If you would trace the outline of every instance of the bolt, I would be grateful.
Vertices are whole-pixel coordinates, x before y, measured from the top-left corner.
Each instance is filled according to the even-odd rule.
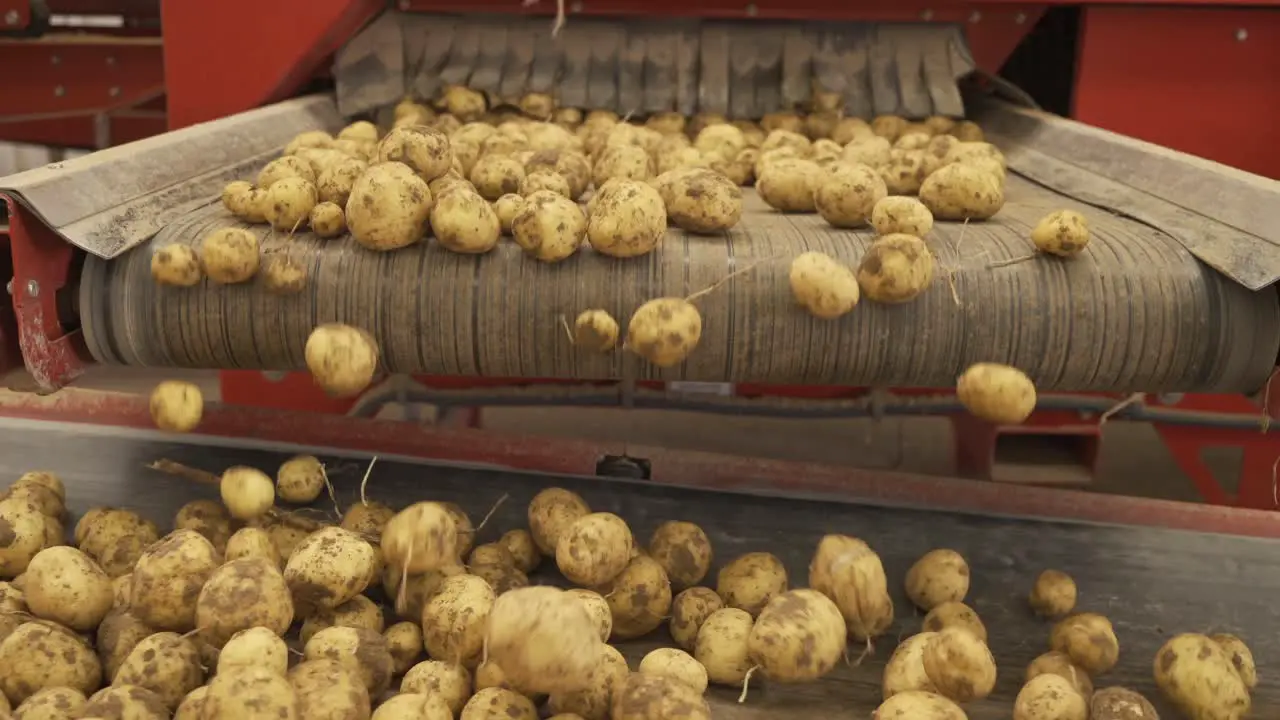
[[[932,20],[933,16],[933,11],[929,9],[926,9],[921,12],[921,19],[927,22]]]
[[[61,60],[60,56],[56,55],[52,55],[50,59],[51,60],[51,64],[55,66],[60,65]]]
[[[974,11],[969,18],[969,22],[975,24],[981,21],[982,16],[980,12]]]
[[[116,60],[114,56],[106,56],[106,64],[109,66],[113,66],[116,64]]]
[[[118,86],[114,86],[109,88],[108,92],[109,96],[113,97],[117,97],[121,94],[121,90]]]
[[[29,280],[26,284],[26,292],[29,297],[34,298],[39,297],[40,287],[36,280]]]
[[[1241,28],[1236,30],[1235,34],[1235,38],[1237,42],[1243,42],[1247,40],[1248,36],[1248,32],[1245,28]]]
[[[1015,23],[1019,25],[1025,24],[1027,17],[1024,13],[1017,13],[1015,16]]]
[[[753,17],[757,16],[758,10],[757,6],[753,3],[746,4],[746,15],[749,17]]]
[[[61,85],[56,85],[53,91],[55,97],[61,97],[65,96],[66,92],[65,88]]]
[[[13,279],[11,278],[6,285],[6,292],[10,295],[12,295],[13,287]]]
[[[5,23],[10,26],[17,25],[20,19],[19,13],[15,10],[10,10],[4,14]]]

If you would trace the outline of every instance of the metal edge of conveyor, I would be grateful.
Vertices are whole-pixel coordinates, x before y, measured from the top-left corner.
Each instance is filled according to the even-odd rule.
[[[210,202],[230,180],[251,177],[261,165],[298,133],[314,129],[335,130],[342,124],[332,95],[309,95],[92,153],[0,179],[0,193],[12,196],[38,216],[64,240],[94,256],[109,260],[140,244],[174,219]]]

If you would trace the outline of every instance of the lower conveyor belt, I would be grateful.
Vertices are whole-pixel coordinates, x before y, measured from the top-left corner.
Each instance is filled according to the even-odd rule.
[[[1074,575],[1080,588],[1079,609],[1104,613],[1113,620],[1121,647],[1119,666],[1095,680],[1099,687],[1116,684],[1135,688],[1154,699],[1163,717],[1176,717],[1152,685],[1151,659],[1163,641],[1176,632],[1232,632],[1248,640],[1260,670],[1252,717],[1280,717],[1280,689],[1273,670],[1280,662],[1280,609],[1273,600],[1280,592],[1280,541],[1142,528],[958,514],[935,510],[879,507],[842,502],[735,495],[652,484],[413,464],[382,458],[370,476],[369,496],[398,506],[420,499],[457,501],[477,520],[504,494],[509,495],[477,539],[490,542],[507,529],[525,526],[524,507],[536,491],[555,484],[581,493],[594,509],[622,514],[643,541],[660,521],[677,518],[697,522],[709,532],[718,564],[744,552],[769,550],[785,561],[794,587],[805,585],[808,560],[821,534],[835,532],[861,536],[882,555],[897,607],[897,618],[870,658],[814,684],[789,686],[754,683],[747,704],[736,704],[737,689],[712,688],[715,717],[737,719],[867,717],[877,704],[883,666],[897,640],[919,630],[921,621],[902,593],[901,584],[909,564],[929,549],[948,546],[964,554],[971,566],[972,585],[967,600],[985,621],[999,669],[997,689],[989,699],[965,707],[970,720],[1007,720],[1027,662],[1047,649],[1048,624],[1031,616],[1024,599],[1036,574],[1050,566]],[[215,472],[238,463],[272,470],[297,448],[251,449],[175,442],[172,436],[0,419],[0,452],[8,478],[35,467],[57,471],[67,483],[70,509],[78,515],[94,504],[133,507],[167,528],[179,507],[194,498],[216,499],[218,490],[142,469],[161,457]],[[343,506],[355,501],[364,461],[321,454],[335,470],[332,476]],[[633,667],[647,649],[665,643],[661,630],[653,639],[622,646]],[[330,507],[326,500],[315,505],[322,512]]]
[[[283,297],[266,294],[257,282],[231,287],[206,284],[192,290],[155,287],[149,276],[150,249],[170,242],[197,244],[208,232],[237,222],[217,204],[198,210],[165,228],[151,243],[111,262],[89,257],[81,280],[81,318],[91,352],[101,362],[128,365],[289,370],[304,368],[302,349],[309,331],[319,323],[341,321],[374,333],[390,371],[504,377],[611,379],[629,376],[708,381],[945,387],[973,361],[1000,361],[1024,369],[1045,390],[1252,392],[1262,386],[1274,365],[1280,343],[1280,311],[1274,291],[1249,292],[1197,261],[1176,239],[1145,225],[1069,199],[1019,177],[1009,177],[1005,209],[991,222],[938,224],[927,238],[939,261],[934,284],[922,297],[902,306],[865,302],[840,321],[816,321],[794,305],[787,282],[788,260],[806,250],[822,250],[855,265],[873,236],[867,231],[835,230],[815,215],[784,215],[769,210],[750,189],[742,222],[725,236],[698,237],[671,230],[659,252],[643,258],[616,261],[588,250],[553,266],[526,258],[509,240],[484,256],[453,255],[432,242],[385,254],[364,251],[349,239],[323,241],[305,233],[291,239],[255,225],[265,250],[287,252],[310,268],[310,287],[298,295]],[[622,352],[597,356],[573,349],[561,322],[588,308],[605,308],[623,324],[639,304],[659,296],[688,296],[761,259],[766,261],[698,301],[705,321],[701,343],[683,366],[661,372]],[[1083,256],[1070,262],[1043,257],[994,269],[991,264],[1030,253],[1029,230],[1041,216],[1063,207],[1083,211],[1092,225],[1093,243]]]

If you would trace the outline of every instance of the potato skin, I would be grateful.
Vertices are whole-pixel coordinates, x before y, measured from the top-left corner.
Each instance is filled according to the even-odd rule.
[[[658,298],[645,303],[636,310],[628,324],[624,347],[660,368],[674,367],[684,361],[697,346],[702,335],[702,317],[693,304],[681,298]]]
[[[957,379],[957,399],[975,416],[992,423],[1007,425],[1019,424],[1026,420],[1034,410],[1037,398],[1034,384],[1029,377],[1016,368],[996,363],[974,363]],[[1072,601],[1074,607],[1074,584],[1071,589]],[[1056,612],[1056,608],[1045,606],[1047,611]]]
[[[525,202],[511,221],[510,228],[514,241],[532,257],[545,262],[557,262],[568,258],[578,251],[586,237],[588,222],[586,216],[578,205],[563,194],[552,197],[542,197],[535,201]]]
[[[1061,620],[1052,628],[1050,636],[1050,647],[1069,656],[1073,663],[1083,668],[1092,675],[1103,673],[1114,667],[1119,659],[1120,648],[1110,620],[1098,613],[1077,613]]]
[[[781,682],[809,682],[819,679],[834,669],[845,652],[847,630],[839,608],[826,596],[816,590],[801,589],[784,592],[770,600],[754,623],[748,638],[749,657],[763,669],[770,679]]]
[[[345,207],[346,223],[351,235],[357,243],[371,250],[388,251],[406,247],[421,240],[426,230],[433,199],[427,183],[408,166],[397,162],[386,162],[370,166],[354,184]]]
[[[132,603],[130,612],[140,620],[155,629],[183,633],[196,627],[196,602],[192,601],[221,562],[221,558],[212,544],[201,534],[193,530],[177,530],[146,549],[139,558],[133,570],[131,593]]]
[[[970,606],[958,601],[947,601],[935,606],[929,611],[922,624],[922,630],[932,632],[937,632],[947,627],[955,627],[967,630],[983,642],[987,642],[988,634],[984,624],[976,612]]]
[[[712,171],[682,174],[673,181],[671,189],[671,200],[667,204],[668,217],[675,226],[688,231],[703,234],[712,234],[725,231],[736,225],[741,217],[743,206],[741,189],[722,174]]]
[[[961,708],[948,698],[932,692],[914,690],[895,694],[880,705],[873,713],[872,720],[967,720],[967,716]]]
[[[483,254],[495,248],[501,235],[501,223],[489,203],[478,194],[469,192],[453,192],[437,197],[430,213],[430,223],[432,231],[440,245],[450,251],[467,254]]]
[[[379,163],[394,162],[402,163],[413,171],[426,183],[446,173],[453,164],[453,156],[447,136],[438,130],[420,125],[393,128],[382,140],[377,147],[377,159]]]
[[[882,696],[886,700],[900,693],[916,691],[937,692],[937,687],[929,677],[923,662],[925,648],[938,634],[933,632],[923,632],[905,639],[895,649],[886,664],[882,682]]]
[[[1014,720],[1088,720],[1089,710],[1087,701],[1066,678],[1051,674],[1044,674],[1036,677],[1027,682],[1017,695],[1014,706],[1013,715]]]
[[[904,303],[915,299],[929,287],[933,278],[935,263],[934,256],[922,240],[915,236],[903,234],[883,235],[869,247],[859,265],[856,274],[861,291],[871,300],[883,303]]]
[[[1077,587],[1071,576],[1057,570],[1049,569],[1041,572],[1034,584],[1028,600],[1036,614],[1045,617],[1059,617],[1067,615],[1074,609],[1077,597]]]
[[[942,167],[927,177],[919,189],[920,200],[937,219],[956,221],[965,220],[985,220],[994,216],[1003,206],[1005,200],[1003,190],[999,181],[993,174],[964,163],[954,163]]]
[[[970,571],[966,561],[959,553],[949,549],[935,549],[927,553],[915,562],[908,571],[905,580],[906,591],[909,598],[922,610],[929,611],[941,604],[950,601],[958,602],[963,600],[969,589]]]
[[[232,284],[246,282],[258,272],[260,262],[259,243],[257,237],[252,232],[239,228],[221,228],[205,236],[200,243],[199,250],[200,261],[207,277],[215,283]]]
[[[861,164],[846,163],[834,166],[815,187],[815,209],[833,227],[854,228],[867,224],[877,203],[888,195],[888,191],[885,182],[872,168]]]
[[[529,502],[527,517],[531,534],[539,551],[544,555],[554,556],[559,538],[561,533],[580,517],[589,513],[590,509],[585,500],[575,493],[566,489],[553,487],[542,490]]]
[[[870,221],[879,236],[884,236],[901,233],[918,237],[923,237],[932,229],[934,217],[927,207],[915,198],[900,196],[888,196],[877,202],[873,208]]]
[[[773,598],[787,591],[788,581],[786,570],[780,559],[771,553],[753,552],[738,557],[726,564],[718,573],[716,590],[726,606],[745,610],[755,618]]]
[[[854,309],[860,297],[860,292],[856,277],[853,271],[830,256],[818,252],[811,251],[800,254],[792,261],[789,272],[789,281],[793,296],[797,302],[815,317],[828,320],[840,317]]]
[[[1234,669],[1226,652],[1208,636],[1194,633],[1182,633],[1171,638],[1157,651],[1153,664],[1153,672],[1156,684],[1162,693],[1186,715],[1189,720],[1233,720],[1247,715],[1251,706],[1251,699],[1245,683]]]
[[[159,248],[152,254],[151,265],[151,275],[158,284],[176,287],[192,287],[199,284],[205,276],[197,254],[191,247],[174,243]]]
[[[79,632],[86,632],[95,628],[111,609],[114,599],[111,578],[86,554],[75,548],[64,546],[46,548],[34,556],[26,570],[27,586],[26,603],[31,612],[38,617],[54,621]]]
[[[58,687],[69,687],[86,695],[99,687],[102,677],[101,664],[91,648],[79,637],[63,627],[43,621],[33,621],[17,626],[0,644],[0,690],[11,702],[20,704],[32,695],[44,689]]]
[[[289,588],[276,563],[266,558],[252,557],[228,562],[213,572],[200,591],[196,604],[196,619],[202,630],[202,640],[219,648],[237,633],[255,627],[264,627],[282,636],[288,629],[294,618],[294,607]]]
[[[701,624],[696,636],[694,656],[707,670],[709,681],[714,683],[733,686],[742,684],[753,664],[749,654],[748,640],[754,620],[746,611],[735,608],[722,608],[711,613]]]
[[[694,523],[674,520],[664,522],[657,527],[649,539],[648,552],[664,569],[674,590],[680,591],[698,584],[706,575],[714,558],[710,540],[702,529]]]
[[[588,222],[587,237],[593,249],[605,255],[621,258],[636,257],[654,251],[665,235],[668,217],[665,205],[658,191],[646,183],[629,180],[619,180],[609,188],[598,191]]]
[[[633,673],[615,691],[612,703],[611,720],[652,720],[656,718],[669,718],[673,720],[710,720],[711,714],[707,701],[692,688],[668,677],[638,673]]]
[[[964,703],[985,698],[993,691],[997,676],[997,667],[988,646],[966,630],[947,627],[930,638],[923,648],[923,663],[926,675],[939,693],[959,703]]]

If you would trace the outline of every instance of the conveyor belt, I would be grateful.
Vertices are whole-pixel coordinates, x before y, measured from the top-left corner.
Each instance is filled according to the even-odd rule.
[[[151,243],[110,262],[89,257],[81,284],[82,322],[91,352],[100,362],[127,365],[290,370],[304,368],[302,348],[312,327],[337,320],[367,329],[376,336],[390,371],[506,377],[609,379],[623,377],[636,358],[620,353],[600,357],[576,351],[566,340],[560,318],[594,307],[605,308],[624,324],[638,305],[657,296],[687,296],[760,259],[773,258],[699,301],[705,321],[701,343],[685,365],[664,372],[645,365],[634,372],[639,377],[709,381],[945,387],[973,361],[1000,361],[1024,369],[1045,390],[1252,392],[1266,382],[1280,347],[1280,311],[1274,291],[1250,292],[1204,266],[1173,238],[1146,225],[1071,200],[1016,176],[1009,177],[1007,206],[991,223],[939,224],[927,238],[940,260],[932,289],[912,303],[888,307],[865,301],[841,321],[816,321],[794,306],[787,284],[787,260],[808,249],[826,251],[854,265],[871,239],[869,232],[833,230],[815,215],[784,215],[768,210],[750,190],[741,224],[725,237],[694,237],[672,230],[659,253],[638,260],[616,261],[586,250],[554,266],[529,260],[508,240],[484,257],[454,255],[429,242],[387,255],[365,252],[348,239],[325,242],[305,233],[290,240],[254,226],[265,248],[284,248],[310,267],[312,283],[300,296],[272,297],[254,284],[232,287],[205,285],[192,290],[155,287],[149,276],[150,248],[172,242],[195,243],[214,228],[237,224],[218,204],[199,209],[165,228]],[[1028,231],[1042,215],[1059,208],[1077,208],[1089,216],[1095,241],[1085,256],[1072,263],[1043,258],[993,270],[990,263],[1029,253]]]
[[[967,600],[984,619],[1001,673],[995,694],[966,708],[970,720],[1007,720],[1027,662],[1047,648],[1048,625],[1031,617],[1024,602],[1036,573],[1051,566],[1073,574],[1080,587],[1079,609],[1105,613],[1113,620],[1121,645],[1120,665],[1096,682],[1127,685],[1153,697],[1163,717],[1176,717],[1158,697],[1151,678],[1151,660],[1160,644],[1175,632],[1236,632],[1249,642],[1260,670],[1252,718],[1280,717],[1280,688],[1273,669],[1280,663],[1280,608],[1273,600],[1280,592],[1280,542],[1178,531],[957,514],[925,509],[889,508],[839,502],[735,495],[641,483],[414,464],[381,458],[370,479],[369,495],[398,506],[419,499],[455,500],[478,519],[504,494],[510,495],[478,539],[488,542],[504,530],[524,525],[523,509],[536,491],[553,483],[582,493],[594,509],[620,513],[643,539],[662,520],[678,518],[700,523],[711,536],[718,562],[748,551],[772,551],[785,561],[795,585],[803,585],[809,557],[822,533],[841,532],[863,537],[881,554],[893,587],[898,588],[910,563],[930,548],[946,546],[963,553],[972,567],[972,587]],[[96,504],[132,506],[167,528],[181,504],[200,497],[216,499],[216,490],[143,470],[141,466],[162,457],[213,471],[238,463],[271,470],[296,448],[249,449],[173,442],[173,436],[21,421],[0,421],[0,451],[9,478],[34,467],[55,470],[67,481],[70,509],[77,514]],[[734,703],[737,690],[712,689],[716,717],[729,720],[866,718],[878,702],[882,668],[896,639],[918,631],[920,622],[899,589],[894,591],[899,615],[872,657],[857,667],[844,667],[817,684],[792,686],[756,684],[746,705]],[[342,504],[353,502],[363,463],[334,475]],[[647,649],[663,641],[659,638],[623,646],[633,666]]]

